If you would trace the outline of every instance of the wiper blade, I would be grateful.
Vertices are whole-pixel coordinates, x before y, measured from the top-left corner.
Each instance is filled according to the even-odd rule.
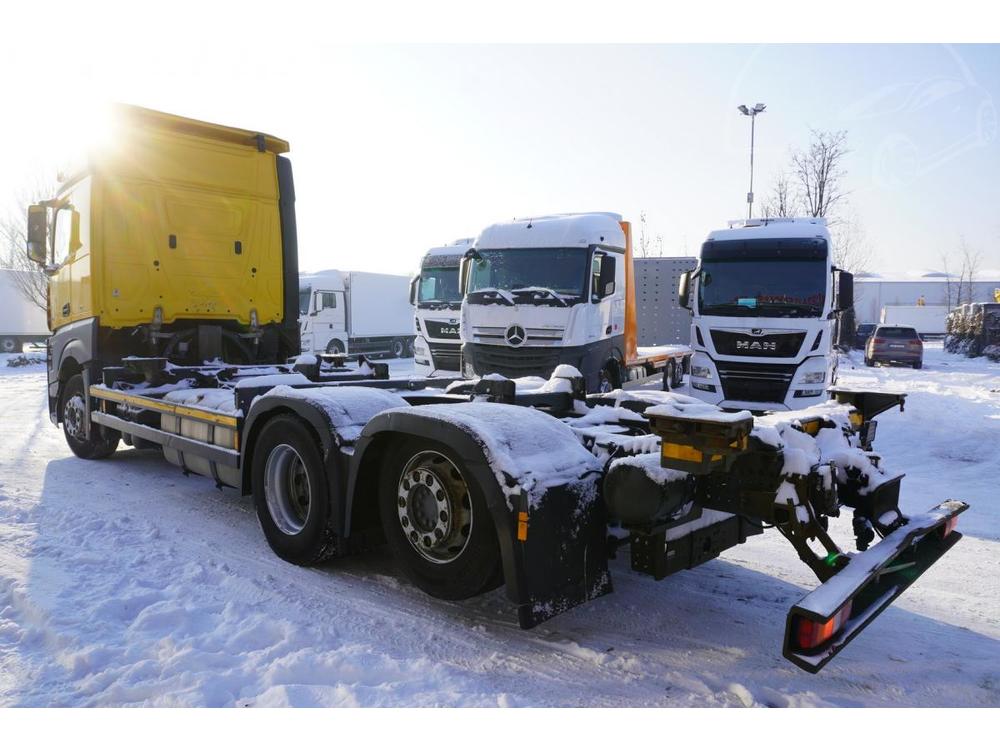
[[[557,302],[563,307],[567,307],[568,303],[556,292],[550,288],[533,286],[524,288],[513,289],[511,293],[518,294],[536,294],[543,295]]]
[[[510,306],[515,306],[516,302],[509,292],[495,288],[481,288],[468,293],[471,302],[475,296],[481,297],[484,301],[501,303]]]

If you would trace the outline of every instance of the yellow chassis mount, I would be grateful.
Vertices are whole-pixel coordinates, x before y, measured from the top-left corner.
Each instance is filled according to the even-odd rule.
[[[95,399],[114,402],[171,415],[199,420],[213,424],[234,428],[238,426],[238,418],[232,415],[208,409],[170,403],[163,400],[146,396],[129,394],[101,386],[90,386],[90,396]]]

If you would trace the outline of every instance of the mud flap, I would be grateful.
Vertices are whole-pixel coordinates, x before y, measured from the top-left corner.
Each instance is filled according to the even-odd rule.
[[[852,556],[850,562],[831,578],[808,594],[789,610],[786,620],[783,655],[794,664],[811,673],[816,673],[877,617],[880,613],[961,539],[962,535],[953,530],[958,515],[969,507],[965,502],[948,500],[923,514],[914,517],[866,551]]]
[[[577,483],[548,488],[539,502],[529,507],[526,497],[522,496],[517,500],[514,548],[518,580],[516,604],[520,628],[529,629],[577,605],[612,592],[606,545],[607,523],[605,506],[598,497],[597,477],[589,477]]]

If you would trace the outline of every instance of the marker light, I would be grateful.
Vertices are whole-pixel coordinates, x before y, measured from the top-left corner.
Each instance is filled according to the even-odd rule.
[[[840,631],[850,618],[852,603],[849,599],[832,617],[824,621],[816,621],[800,617],[796,618],[795,633],[794,637],[796,645],[799,650],[806,651],[814,650],[820,647]]]

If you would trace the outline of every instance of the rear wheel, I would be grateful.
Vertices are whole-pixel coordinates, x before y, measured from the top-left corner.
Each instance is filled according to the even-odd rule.
[[[915,362],[913,365],[913,369],[922,369],[922,361],[920,362]]]
[[[675,387],[675,382],[676,378],[675,373],[675,363],[672,361],[668,361],[665,366],[663,372],[663,382],[662,391],[669,391]]]
[[[254,447],[251,472],[254,502],[259,522],[270,547],[280,558],[299,565],[316,564],[334,555],[337,549],[338,538],[330,528],[331,511],[326,470],[314,435],[302,421],[292,416],[273,417],[262,429]]]
[[[404,439],[391,448],[380,475],[379,500],[381,521],[387,542],[403,571],[417,587],[435,598],[450,600],[465,599],[496,587],[500,582],[500,554],[495,529],[486,504],[484,492],[458,456],[446,446],[435,441]]]
[[[69,379],[63,389],[61,400],[60,411],[65,439],[74,454],[83,459],[94,460],[107,458],[115,452],[121,435],[117,431],[109,430],[93,423],[89,427],[89,437],[86,424],[87,413],[83,374],[76,374]]]
[[[0,350],[4,353],[18,353],[22,351],[22,342],[17,337],[9,336],[0,338]]]
[[[404,339],[393,339],[391,346],[391,354],[393,358],[401,358],[405,356],[406,352],[406,345]]]
[[[622,368],[617,359],[611,358],[605,364],[599,372],[598,377],[598,392],[605,393],[621,388],[622,382]]]

